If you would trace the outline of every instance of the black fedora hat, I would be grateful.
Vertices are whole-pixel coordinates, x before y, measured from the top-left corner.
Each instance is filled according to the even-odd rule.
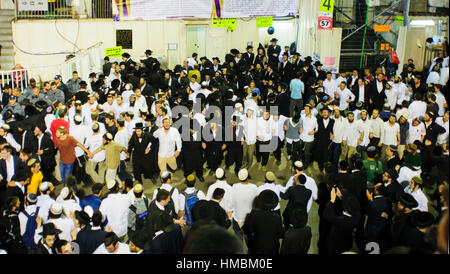
[[[314,66],[323,66],[323,65],[320,61],[316,61],[314,64]]]
[[[235,55],[239,54],[239,50],[235,49],[231,49],[230,52],[233,54],[237,54]]]
[[[39,234],[40,235],[44,236],[51,235],[57,235],[61,233],[62,231],[56,228],[56,226],[52,223],[47,223],[43,225],[42,233],[41,231]]]
[[[77,210],[76,212],[75,210],[75,218],[81,223],[79,224],[88,225],[90,222],[90,218],[88,214],[84,211]]]
[[[220,63],[220,59],[217,57],[213,57],[212,60],[217,60],[218,63]]]
[[[144,127],[142,122],[139,122],[135,124],[135,128],[133,129],[143,129]]]
[[[434,220],[434,218],[432,214],[428,212],[419,211],[415,211],[411,217],[410,221],[412,226],[422,229],[428,227],[433,224]]]
[[[267,189],[266,189],[259,194],[258,199],[259,206],[266,210],[271,210],[275,208],[279,202],[278,197],[274,191]]]
[[[418,206],[418,203],[412,195],[404,192],[398,192],[396,196],[398,202],[402,204],[404,206],[408,208],[412,209]]]
[[[145,54],[151,55],[152,53],[153,52],[149,49],[148,48],[145,52]]]
[[[47,102],[43,100],[40,100],[36,102],[35,105],[36,108],[44,109],[48,107],[48,103]]]
[[[313,62],[312,61],[312,57],[311,56],[307,56],[304,58],[304,62],[309,63]]]
[[[273,38],[269,41],[272,42],[277,42],[278,40],[279,39]]]

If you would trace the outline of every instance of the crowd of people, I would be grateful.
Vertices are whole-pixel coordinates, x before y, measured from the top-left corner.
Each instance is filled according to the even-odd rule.
[[[448,191],[449,161],[448,56],[437,56],[429,68],[417,72],[412,59],[388,80],[382,67],[355,69],[351,72],[340,71],[337,76],[324,70],[322,64],[285,47],[283,51],[274,38],[266,49],[261,44],[254,54],[252,45],[241,51],[232,48],[223,62],[217,57],[210,59],[194,54],[172,70],[163,70],[150,49],[145,52],[146,58],[136,62],[125,52],[121,62],[112,62],[105,56],[102,72],[92,72],[87,81],[80,79],[77,72],[64,83],[60,75],[39,85],[31,78],[26,88],[14,88],[8,83],[2,84],[0,142],[0,248],[3,253],[58,254],[126,254],[130,253],[161,254],[201,253],[306,254],[310,250],[313,231],[308,225],[308,215],[314,202],[319,206],[318,249],[320,254],[338,254],[346,252],[369,252],[366,247],[376,245],[381,253],[448,253]],[[270,156],[279,164],[285,160],[294,172],[288,181],[280,184],[274,170],[267,169]],[[204,182],[205,171],[216,180],[205,193],[195,187],[197,181]],[[248,172],[255,164],[265,183],[257,187]],[[181,169],[184,175],[185,191],[173,186],[175,172]],[[151,198],[144,195],[144,178],[157,186]],[[309,170],[318,168],[321,174],[313,178]],[[231,172],[237,176],[238,183],[226,178]],[[282,199],[287,201],[286,207],[279,206]]]

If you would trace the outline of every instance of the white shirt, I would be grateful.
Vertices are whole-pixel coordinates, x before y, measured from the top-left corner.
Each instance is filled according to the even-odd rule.
[[[434,71],[433,71],[431,72],[430,72],[427,78],[426,83],[427,85],[434,84],[439,84],[440,80],[440,76],[438,72]]]
[[[376,84],[378,93],[382,93],[381,92],[383,88],[383,84],[382,80],[381,82],[377,80],[376,79]]]
[[[9,145],[10,145],[18,152],[20,152],[21,148],[21,145],[18,143],[16,141],[11,133],[8,133],[5,137],[5,139]]]
[[[129,136],[127,131],[124,127],[123,129],[119,130],[114,137],[114,141],[123,146],[124,147],[128,148],[128,141],[130,136]],[[126,158],[126,154],[123,150],[120,155],[120,160],[125,160]]]
[[[114,109],[114,112],[116,116],[116,117],[120,117],[120,114],[123,112],[127,112],[129,109],[130,108],[128,104],[124,102],[123,101],[122,105],[118,105],[116,102]]]
[[[347,119],[347,124],[343,139],[344,140],[346,141],[346,145],[352,147],[356,147],[359,138],[362,130],[361,129],[360,123],[354,120],[351,124]]]
[[[346,101],[349,100],[354,101],[356,97],[355,96],[348,88],[343,89],[345,90],[337,89],[337,91],[339,98],[340,105],[339,107],[341,111],[345,110],[349,107],[349,103]]]
[[[421,173],[421,169],[419,169],[416,171],[414,171],[409,168],[405,166],[404,166],[399,169],[399,176],[397,179],[398,182],[401,183],[405,181],[410,182],[413,177],[416,176],[420,177]]]
[[[167,190],[169,192],[169,194],[173,187],[174,189],[174,190],[171,196],[171,198],[174,204],[174,208],[176,215],[180,209],[179,198],[179,193],[178,189],[170,185],[172,184],[164,183],[163,183],[160,188],[163,189]],[[153,200],[155,200],[159,190],[158,188],[154,190],[153,196]],[[159,204],[157,203],[156,203],[157,205]],[[184,207],[183,208],[184,210]]]
[[[437,144],[441,144],[448,143],[449,141],[449,121],[443,122],[443,117],[438,117],[435,122],[439,125],[443,127],[445,129],[445,133],[438,135],[437,140]]]
[[[412,125],[412,123],[410,123],[410,126],[408,130],[408,142],[406,143],[410,144],[415,143],[413,142],[417,140],[421,141],[422,136],[424,136],[426,135],[426,131],[424,123],[419,123],[419,125],[415,126]]]
[[[257,136],[259,136],[263,138],[264,139],[260,139],[259,137],[256,138],[260,141],[265,141],[263,142],[270,141],[272,136],[272,135],[270,118],[266,120],[265,121],[264,117],[259,117],[257,121]]]
[[[93,253],[94,254],[131,254],[135,254],[131,252],[130,253],[129,245],[126,244],[118,241],[119,247],[116,253],[110,253],[106,248],[104,243],[99,246]]]
[[[188,64],[188,66],[192,66],[190,67],[194,68],[194,65],[197,64],[198,64],[196,60],[192,57],[188,57],[190,58],[187,58]]]
[[[48,216],[51,205],[56,202],[54,199],[53,199],[48,195],[40,195],[37,197],[37,201],[36,206],[41,208],[40,209],[38,215],[41,217],[42,221],[42,223],[46,223],[48,219]]]
[[[445,110],[444,105],[447,103],[445,98],[443,94],[439,91],[438,91],[435,96],[436,96],[436,103],[437,103],[439,108],[438,112],[438,116],[443,116],[445,114]]]
[[[341,116],[338,118],[332,117],[335,121],[333,128],[334,139],[333,142],[337,144],[342,143],[347,124],[345,119]]]
[[[309,189],[312,193],[307,205],[307,212],[309,212],[311,208],[312,204],[312,200],[317,200],[318,196],[318,188],[316,183],[314,179],[304,173],[302,174],[306,177],[305,188]],[[294,179],[296,175],[293,176],[292,175],[286,184],[285,188],[285,192],[292,186],[294,185]]]
[[[86,140],[85,145],[88,150],[93,153],[94,152],[100,147],[103,145],[103,136],[99,133],[94,135],[89,136]],[[95,162],[95,163],[104,161],[105,159],[105,152],[106,151],[102,150],[101,151],[95,154],[89,161]]]
[[[232,205],[233,207],[232,201],[233,191],[232,186],[229,185],[226,181],[218,180],[216,182],[209,186],[206,196],[206,200],[211,200],[213,196],[214,191],[218,188],[222,188],[225,191],[224,196],[222,200],[219,204],[225,211],[230,212],[232,211]]]
[[[441,68],[439,84],[443,85],[444,86],[448,82],[449,76],[449,68],[448,66],[446,67]],[[447,60],[449,59],[447,58],[446,58]]]
[[[109,194],[102,202],[99,209],[102,213],[108,220],[108,224],[107,225],[111,227],[112,231],[116,233],[118,237],[122,237],[127,233],[128,225],[128,209],[131,204],[127,194],[115,193],[113,194]]]
[[[281,198],[280,197],[280,193],[284,193],[285,192],[285,188],[283,186],[275,184],[276,183],[266,183],[258,187],[258,196],[262,191],[266,190],[270,190],[274,192],[277,195],[278,199],[278,203],[274,210],[279,210],[280,208],[280,204],[279,202]]]
[[[71,136],[75,138],[78,142],[84,145],[86,140],[88,136],[88,131],[86,127],[84,125],[80,124],[81,125],[72,125],[70,128],[70,132]],[[80,156],[84,155],[85,152],[78,146],[76,146],[75,149],[76,157],[80,157]]]
[[[176,128],[170,127],[168,132],[166,133],[165,129],[161,128],[155,131],[153,135],[154,135],[154,137],[159,139],[159,147],[158,156],[161,157],[165,158],[174,156],[175,150],[175,146],[178,151],[181,151],[182,145],[181,138],[180,134]]]
[[[414,101],[409,105],[408,110],[409,110],[411,115],[409,118],[412,119],[417,118],[421,116],[425,116],[427,105],[425,102],[421,101]]]
[[[300,139],[304,142],[313,142],[314,140],[314,135],[309,135],[308,133],[312,131],[314,131],[318,129],[318,125],[316,117],[311,114],[310,113],[310,117],[303,115],[301,118],[301,122],[303,130],[301,134],[300,135]]]
[[[116,104],[116,103],[117,102],[113,101],[112,104],[110,104],[107,102],[106,102],[102,105],[103,107],[103,109],[105,113],[109,113],[111,111],[115,112],[114,111]]]
[[[135,93],[131,90],[127,90],[123,91],[121,95],[124,103],[129,104],[129,98]],[[141,88],[141,92],[145,86],[145,85]]]
[[[375,119],[374,120],[371,116],[371,131],[373,134],[375,138],[380,138],[384,127],[384,123],[382,119],[379,116]]]
[[[86,103],[82,106],[82,112],[85,113],[84,122],[85,125],[88,125],[92,123],[91,115],[92,113],[92,109],[96,110],[98,104],[97,101],[94,101],[94,104],[90,105],[88,102]]]
[[[398,90],[393,87],[390,89],[385,89],[385,94],[387,98],[389,106],[390,105],[390,110],[394,110],[397,103],[398,95]]]
[[[358,120],[358,122],[360,125],[360,133],[363,132],[364,132],[363,140],[362,141],[360,145],[363,146],[368,146],[370,142],[369,136],[371,131],[371,120],[368,120],[367,117],[365,121],[361,120],[363,119]]]
[[[251,145],[256,143],[257,129],[257,119],[253,114],[252,117],[248,118],[247,116],[244,117],[242,122],[244,137],[245,135],[245,141],[247,145]]]
[[[82,210],[79,204],[79,201],[77,197],[75,198],[77,199],[73,199],[63,200],[59,202],[62,204],[64,214],[67,216],[70,216],[70,212],[80,211]]]
[[[278,120],[276,122],[273,117],[274,116],[271,116],[270,121],[271,122],[272,136],[276,136],[277,137],[281,140],[284,140],[285,135],[284,128],[283,130],[284,123],[287,119],[287,117],[280,115]]]
[[[329,96],[333,98],[334,98],[334,92],[337,91],[337,85],[335,80],[333,79],[332,78],[329,82],[328,79],[325,79],[323,82],[324,92]]]
[[[403,190],[407,193],[411,194],[418,203],[418,205],[415,209],[414,207],[413,210],[419,210],[424,212],[428,212],[428,200],[424,193],[423,193],[421,189],[419,189],[413,192],[411,188],[408,186]]]
[[[382,130],[382,134],[380,140],[381,143],[388,146],[391,145],[397,146],[397,135],[400,131],[400,127],[398,123],[393,123],[395,124],[391,126],[388,121],[384,123],[384,130]]]
[[[75,225],[73,220],[69,218],[63,217],[61,217],[57,219],[50,219],[49,218],[48,223],[53,223],[57,229],[63,231],[59,234],[59,238],[70,242],[72,241],[71,231],[75,228]]]
[[[394,83],[393,89],[395,88],[398,92],[398,97],[397,104],[400,105],[401,105],[404,100],[409,101],[410,99],[408,88],[405,83],[401,82],[397,83]]]
[[[245,184],[240,183],[236,183],[232,185],[233,193],[232,199],[233,203],[233,217],[237,222],[241,222],[245,221],[247,214],[251,212],[254,199],[258,196],[258,189],[256,185],[251,183]]]
[[[145,112],[149,111],[148,110],[147,102],[146,101],[145,97],[141,96],[138,99],[136,96],[135,108],[143,110]]]
[[[364,102],[365,91],[365,87],[364,84],[360,86],[358,86],[359,97],[358,95],[358,103],[359,101]]]
[[[12,180],[11,179],[14,175],[15,174],[14,159],[12,155],[9,160],[5,160],[7,171],[7,178],[6,178],[8,182]]]

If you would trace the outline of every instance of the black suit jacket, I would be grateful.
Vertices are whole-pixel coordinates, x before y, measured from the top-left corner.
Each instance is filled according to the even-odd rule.
[[[2,180],[0,182],[0,191],[5,190],[6,190],[7,178],[7,170],[6,161],[3,159],[1,159],[0,162],[0,175],[2,176]],[[12,155],[14,163],[14,166],[15,174],[22,166],[20,158],[14,155]]]
[[[250,254],[278,254],[280,246],[279,239],[283,236],[284,230],[282,224],[281,216],[274,212],[267,210],[253,209],[246,217],[242,230],[248,237],[247,243]]]
[[[111,71],[112,64],[110,62],[106,62],[108,63],[103,64],[102,70],[105,76],[109,76],[109,75]]]
[[[384,103],[384,101],[386,98],[385,92],[386,80],[383,80],[382,83],[383,87],[381,92],[378,92],[377,85],[377,80],[375,80],[371,82],[369,86],[370,87],[369,91],[370,93],[369,98],[373,100],[372,107],[375,108],[379,109],[381,111],[383,107]]]
[[[268,57],[268,61],[270,65],[274,66],[275,71],[276,70],[278,66],[279,60],[280,59],[278,59],[281,52],[281,47],[278,45],[275,46],[275,49],[271,44],[268,48],[267,53]],[[276,54],[276,56],[273,56],[273,54]]]
[[[283,64],[281,61],[279,68],[279,70],[281,78],[281,82],[283,82],[287,84],[289,84],[293,77],[294,67],[288,60],[286,64],[283,68]]]
[[[248,54],[250,53],[246,52],[242,54],[242,58],[243,58],[247,67],[248,68],[250,68],[252,64],[253,65],[255,58],[255,57],[254,53]]]
[[[352,93],[356,96],[355,100],[352,103],[352,105],[361,100],[363,101],[365,106],[367,106],[369,105],[369,101],[371,92],[367,85],[366,87],[365,85],[364,90],[364,98],[359,98],[359,87],[356,83],[351,89]]]
[[[104,232],[106,231],[100,229],[96,230],[92,230],[90,226],[86,226],[78,232],[76,241],[79,245],[80,249],[80,254],[92,254],[100,245],[104,243],[104,239],[107,232]]]
[[[327,245],[328,249],[331,254],[340,254],[343,252],[351,250],[353,243],[353,230],[356,226],[359,220],[359,216],[354,216],[350,217],[345,215],[337,215],[335,211],[335,204],[329,202],[326,207],[324,213],[324,217],[327,221],[331,223],[331,226],[327,240]]]
[[[218,225],[228,229],[232,222],[229,220],[225,211],[220,205],[220,204],[212,200],[200,200],[193,206],[192,213],[194,222],[201,220],[207,220],[207,221],[211,220],[215,221]]]

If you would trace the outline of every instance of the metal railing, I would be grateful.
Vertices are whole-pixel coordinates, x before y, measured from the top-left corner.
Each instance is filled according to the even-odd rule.
[[[9,84],[13,89],[16,88],[22,89],[26,88],[29,82],[29,70],[27,69],[19,69],[21,70],[16,70],[0,71],[0,79],[2,88],[7,84]]]
[[[112,18],[112,0],[39,0],[29,1],[25,0],[23,1],[15,1],[15,19],[67,19],[90,18]]]

